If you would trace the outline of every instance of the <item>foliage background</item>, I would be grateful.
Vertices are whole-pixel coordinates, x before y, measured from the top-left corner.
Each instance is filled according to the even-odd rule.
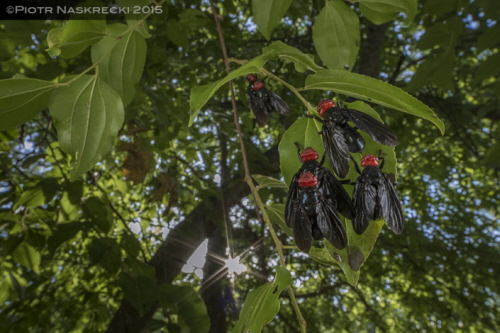
[[[54,127],[55,115],[40,104],[40,113],[21,126],[0,132],[0,329],[5,332],[182,332],[226,332],[234,326],[246,295],[273,278],[279,259],[266,225],[258,217],[244,177],[240,148],[234,127],[231,102],[226,86],[216,92],[189,128],[189,93],[195,85],[208,84],[225,76],[217,30],[208,1],[173,1],[163,4],[163,14],[151,15],[147,20],[146,49],[144,71],[135,81],[135,96],[125,108],[124,120],[110,151],[72,183],[70,160]],[[395,149],[398,160],[398,189],[407,217],[404,233],[397,237],[384,226],[369,258],[362,267],[358,286],[350,286],[339,267],[323,265],[292,249],[284,249],[287,268],[292,274],[292,284],[309,332],[374,331],[389,332],[494,332],[499,330],[499,166],[499,74],[500,12],[496,0],[420,0],[413,20],[405,21],[408,15],[398,15],[388,23],[373,25],[364,4],[346,2],[360,19],[360,45],[353,71],[388,82],[407,91],[432,108],[447,125],[444,136],[429,122],[391,109],[376,108],[385,122],[395,131],[401,143]],[[230,58],[252,59],[273,41],[280,41],[315,56],[316,64],[325,65],[313,26],[326,2],[294,0],[272,33],[262,35],[256,28],[255,8],[264,2],[255,0],[250,4],[224,0],[217,4]],[[59,82],[92,66],[92,55],[88,47],[80,53],[66,57],[49,54],[48,32],[62,26],[60,21],[4,21],[0,23],[0,79],[8,79],[19,73],[29,78]],[[307,111],[294,94],[272,79],[267,83],[293,107],[290,117],[272,116],[266,128],[255,127],[245,94],[246,84],[241,77],[234,81],[250,172],[280,178],[278,144],[286,129]],[[281,293],[279,314],[263,330],[269,332],[294,332],[299,330],[288,292]],[[289,63],[270,61],[265,68],[296,88],[304,86],[305,76]],[[203,240],[208,239],[208,252],[203,278],[180,270]],[[242,253],[248,272],[229,279],[219,258],[226,258],[226,239],[235,255]],[[283,204],[287,192],[284,188],[260,189],[260,197],[269,205]],[[346,98],[317,91],[306,91],[302,94],[313,105],[323,97]],[[276,227],[280,242],[291,246],[294,240]]]

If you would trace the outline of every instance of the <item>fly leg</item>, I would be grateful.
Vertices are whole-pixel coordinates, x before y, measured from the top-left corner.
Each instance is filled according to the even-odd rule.
[[[313,118],[320,122],[321,123],[322,123],[325,121],[316,115],[312,115],[306,114],[307,115],[303,115],[308,118]]]
[[[359,173],[357,174],[361,174],[361,170],[360,170],[358,165],[357,163],[352,156],[352,155],[349,154],[349,156],[353,163],[357,172]]]
[[[379,168],[381,171],[385,163],[385,159],[386,158],[382,157],[382,150],[379,150],[378,159],[382,161],[379,167]]]
[[[300,161],[303,162],[301,156],[300,150],[300,146],[298,142],[294,142],[294,143],[297,147],[298,151],[298,156]]]

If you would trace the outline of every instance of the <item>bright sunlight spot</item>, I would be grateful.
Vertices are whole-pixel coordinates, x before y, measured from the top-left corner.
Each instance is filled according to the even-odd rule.
[[[201,243],[197,249],[188,260],[184,266],[182,271],[186,273],[195,273],[201,280],[203,277],[203,272],[202,268],[205,264],[208,244],[208,239]]]
[[[234,258],[229,257],[226,261],[225,269],[227,267],[229,275],[234,274],[238,275],[239,274],[246,271],[247,267],[243,264],[240,263],[240,257],[238,256]]]

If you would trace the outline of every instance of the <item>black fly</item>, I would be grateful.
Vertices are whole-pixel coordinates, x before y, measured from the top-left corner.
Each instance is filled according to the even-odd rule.
[[[365,145],[365,141],[357,130],[358,128],[369,134],[374,141],[388,146],[394,146],[398,145],[398,141],[395,135],[390,128],[368,115],[358,110],[343,108],[340,101],[337,106],[332,100],[323,100],[318,103],[317,108],[319,115],[325,119],[314,116],[317,120],[323,123],[322,131],[321,132],[326,154],[336,174],[341,178],[345,178],[349,170],[348,164],[350,157],[349,152],[361,152]],[[356,127],[349,126],[348,121],[354,123]]]
[[[294,237],[298,248],[307,254],[311,247],[312,240],[320,240],[325,238],[337,248],[342,250],[347,244],[347,239],[345,229],[337,212],[352,220],[354,216],[354,207],[351,199],[340,182],[329,169],[325,168],[317,160],[319,156],[317,152],[308,146],[301,154],[298,144],[296,144],[299,149],[299,158],[303,164],[301,168],[294,176],[290,184],[285,211],[285,219],[287,226],[294,230]]]
[[[266,88],[264,82],[260,81],[255,74],[247,74],[246,80],[249,84],[247,91],[249,102],[257,121],[257,124],[261,127],[265,126],[269,112],[276,111],[281,114],[289,114],[290,109],[286,102],[284,102],[282,98]]]
[[[392,182],[388,174],[381,172],[384,163],[384,159],[379,167],[378,158],[371,154],[367,154],[361,160],[361,166],[365,168],[360,174],[356,181],[353,196],[353,201],[356,215],[353,221],[353,228],[356,233],[360,235],[366,230],[371,220],[377,220],[383,217],[394,233],[399,234],[403,231],[404,221],[403,211],[396,191]],[[357,164],[355,163],[356,169],[359,171]]]

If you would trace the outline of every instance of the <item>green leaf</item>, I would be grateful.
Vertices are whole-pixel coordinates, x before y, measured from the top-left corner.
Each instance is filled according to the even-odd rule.
[[[37,274],[41,271],[39,269],[41,259],[40,253],[36,251],[36,249],[29,245],[25,242],[23,242],[13,251],[12,256],[15,261],[20,264],[31,270]]]
[[[293,47],[287,45],[280,41],[277,41],[262,49],[263,53],[274,51],[277,53],[279,58],[288,61],[295,63],[295,69],[299,72],[305,72],[306,70],[310,70],[316,72],[324,68],[316,64],[312,55],[303,53],[299,50]]]
[[[179,286],[168,284],[161,285],[160,301],[163,307],[173,309],[179,316],[182,320],[185,327],[191,332],[208,332],[210,325],[210,319],[208,316],[205,304],[199,295],[192,287],[186,286]]]
[[[312,259],[320,263],[329,266],[333,266],[338,265],[341,260],[333,259],[336,258],[340,258],[337,252],[335,252],[334,256],[331,255],[327,247],[325,246],[321,247],[316,247],[314,243],[310,250],[308,254]]]
[[[167,29],[166,33],[168,38],[175,44],[178,46],[183,47],[187,44],[189,40],[188,39],[187,30],[183,29],[179,21],[175,20],[169,20],[167,23]]]
[[[265,208],[269,218],[272,224],[276,224],[277,225],[284,231],[287,236],[293,237],[293,230],[287,226],[286,225],[284,217],[284,213],[285,205],[283,204],[271,204],[269,205],[265,205]]]
[[[141,275],[133,277],[125,273],[120,273],[120,286],[124,293],[124,297],[142,314],[149,312],[151,308],[159,299],[159,288],[155,281],[145,276]]]
[[[346,230],[348,237],[348,246],[342,250],[337,249],[327,241],[325,241],[326,248],[330,253],[332,257],[340,258],[340,261],[335,260],[343,271],[348,281],[352,286],[356,286],[358,282],[360,274],[360,268],[367,259],[376,241],[381,229],[384,224],[384,220],[375,221],[371,221],[369,226],[365,232],[361,236],[356,234],[352,228],[352,223],[347,219]]]
[[[251,177],[262,187],[267,187],[282,188],[286,188],[286,184],[279,180],[274,178],[262,175],[256,174],[255,174]]]
[[[0,131],[11,129],[30,120],[43,110],[49,105],[52,93],[56,85],[52,82],[44,81],[40,80],[23,78],[24,79],[12,79],[0,80]]]
[[[86,217],[90,219],[95,225],[98,229],[105,233],[109,233],[113,225],[113,215],[110,207],[103,202],[97,197],[90,197],[85,200],[82,206],[83,211]]]
[[[446,21],[437,23],[427,29],[425,33],[418,42],[417,44],[420,48],[425,49],[432,48],[438,45],[454,57],[455,48],[463,29],[463,23],[457,16]]]
[[[477,52],[481,52],[487,49],[492,48],[497,45],[500,41],[500,24],[495,24],[494,26],[490,27],[487,28],[483,34],[479,36],[477,43]]]
[[[58,224],[57,229],[53,232],[52,236],[48,238],[47,244],[49,251],[52,256],[59,246],[65,242],[75,237],[83,228],[83,224],[80,222],[69,222],[71,223]]]
[[[67,191],[69,201],[74,205],[79,205],[81,201],[81,199],[83,195],[83,182],[81,181],[77,181],[73,182],[66,182],[65,186]]]
[[[152,280],[155,280],[156,275],[156,271],[154,267],[150,265],[132,257],[128,256],[123,260],[122,269],[123,271],[132,277],[143,276],[147,277]],[[123,248],[123,243],[121,245]],[[124,249],[127,251],[127,248]]]
[[[124,249],[127,254],[133,257],[137,257],[141,249],[141,247],[140,243],[135,236],[134,236],[130,234],[126,233],[122,235],[120,242],[120,246]]]
[[[141,34],[145,38],[149,38],[152,36],[148,31],[147,20],[144,19],[147,13],[143,13],[141,10],[138,14],[134,9],[135,6],[139,6],[141,7],[148,6],[150,2],[149,0],[117,0],[116,2],[121,8],[128,7],[128,12],[125,16],[128,27],[134,27],[137,32]],[[151,4],[150,8],[155,5]]]
[[[457,10],[460,6],[460,1],[452,0],[429,0],[424,2],[423,11],[424,12],[432,16],[436,16],[438,17],[444,14]]]
[[[453,69],[454,65],[454,53],[450,52],[444,52],[430,57],[424,60],[418,67],[410,82],[406,88],[406,90],[412,92],[417,91],[430,81],[437,85],[444,90],[452,90],[454,87],[453,77],[454,79],[454,73]]]
[[[0,304],[5,304],[6,301],[12,301],[21,296],[16,292],[16,288],[14,286],[15,281],[14,283],[15,278],[12,274],[8,274],[8,273],[4,271],[2,275],[0,275]]]
[[[411,114],[428,120],[434,123],[440,130],[444,134],[444,125],[431,109],[420,101],[399,88],[382,81],[369,77],[358,74],[337,70],[323,70],[313,75],[307,76],[305,89],[315,89],[331,91],[360,99]]]
[[[290,285],[292,281],[291,274],[285,269],[277,266],[275,279],[248,293],[246,298],[238,321],[236,325],[231,331],[231,333],[243,333],[251,331],[253,333],[258,333],[262,331],[263,326],[270,322],[275,316],[278,313],[280,306],[278,299],[282,291]]]
[[[15,209],[20,206],[24,206],[28,208],[42,205],[52,200],[55,195],[60,187],[57,179],[53,178],[48,178],[39,182],[35,188],[29,189],[23,192],[19,200],[15,203],[14,208]]]
[[[119,94],[122,99],[124,106],[128,105],[132,100],[135,94],[135,86],[141,78],[146,58],[146,44],[144,38],[137,32],[122,24],[114,24],[106,26],[106,31],[112,36],[103,38],[100,42],[94,45],[91,50],[93,63],[98,63],[98,77],[111,86]]]
[[[14,206],[14,210],[21,206],[24,206],[28,208],[42,205],[44,202],[44,197],[42,189],[38,187],[35,188],[26,190],[22,194],[18,201],[17,201]]]
[[[255,73],[260,71],[267,61],[278,58],[276,51],[271,51],[258,56],[251,60],[246,64],[233,71],[224,78],[215,82],[201,86],[196,86],[192,89],[190,97],[190,107],[191,113],[189,122],[189,126],[191,126],[200,110],[216,91],[222,86],[234,78],[252,73]]]
[[[359,7],[361,11],[361,14],[373,23],[378,25],[394,20],[398,16],[399,12],[397,9],[391,6],[375,4],[367,4],[361,3]]]
[[[497,75],[500,71],[500,52],[495,54],[491,55],[485,60],[481,62],[477,68],[474,75],[474,79],[479,83],[483,80]]]
[[[64,58],[72,58],[84,51],[87,47],[96,43],[105,35],[106,20],[70,20],[64,27],[52,29],[47,36],[47,40],[49,47],[47,51],[51,57],[59,55]]]
[[[324,155],[324,149],[323,142],[319,133],[322,127],[322,124],[312,118],[302,117],[293,123],[284,134],[279,144],[280,164],[281,172],[285,179],[285,183],[289,185],[294,175],[301,168],[302,164],[298,156],[298,150],[294,142],[299,142],[301,152],[306,148],[310,147],[317,151],[320,157]]]
[[[329,69],[343,69],[347,68],[352,69],[359,51],[360,35],[359,19],[355,12],[345,4],[339,1],[328,1],[319,14],[312,27],[314,44],[319,56]]]
[[[58,135],[61,149],[73,157],[70,181],[75,180],[93,167],[111,148],[114,140],[123,123],[124,117],[123,105],[119,95],[104,82],[95,76],[83,75],[68,86],[60,88],[54,93],[50,109]],[[76,78],[74,76],[69,76],[66,81]]]
[[[290,6],[293,0],[252,0],[252,10],[254,21],[260,33],[268,40],[269,40],[272,32],[276,26],[281,20],[284,15]]]
[[[491,147],[489,147],[484,156],[484,160],[480,163],[485,166],[492,169],[500,167],[500,141],[496,141]]]
[[[107,238],[103,238],[99,239],[93,238],[91,242],[88,246],[88,252],[90,261],[95,265],[99,265],[107,271],[111,275],[115,275],[120,268],[121,258],[121,254],[119,246],[116,243],[114,239]]]
[[[398,13],[403,12],[406,14],[406,22],[411,22],[415,16],[417,12],[417,0],[358,0],[363,15],[364,15],[374,23],[377,24],[381,24],[386,22],[390,20],[381,20],[391,15],[393,16],[391,19],[396,17]],[[368,8],[369,16],[365,15]],[[378,13],[376,17],[371,16],[376,13]],[[372,20],[373,17],[376,20]]]
[[[207,15],[207,14],[199,10],[191,8],[188,8],[182,12],[179,16],[179,20],[180,24],[183,28],[195,31],[205,27],[209,24],[210,20]]]

